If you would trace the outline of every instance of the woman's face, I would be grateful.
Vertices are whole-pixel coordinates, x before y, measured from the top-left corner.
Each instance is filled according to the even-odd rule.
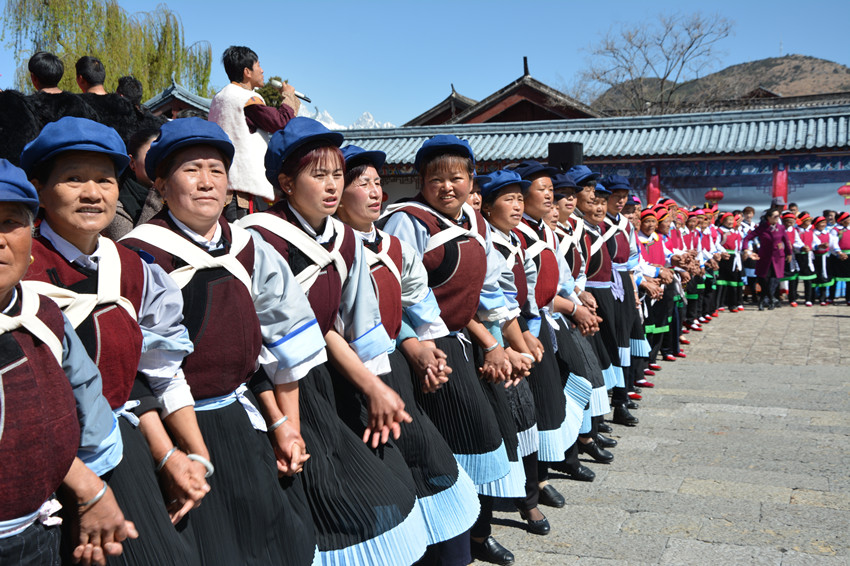
[[[553,204],[553,185],[550,177],[546,176],[536,177],[526,192],[525,205],[525,213],[537,220],[545,218],[551,211]]]
[[[372,223],[380,217],[383,195],[380,177],[373,166],[368,166],[360,175],[344,188],[340,201],[338,216],[347,224],[360,231],[367,232],[371,230]]]
[[[780,213],[777,211],[771,211],[767,216],[767,218],[768,224],[772,226],[777,224],[779,221],[780,217]]]
[[[482,200],[480,191],[475,190],[468,195],[467,202],[474,210],[480,211],[482,206]]]
[[[115,216],[119,190],[114,164],[110,157],[102,153],[78,151],[63,153],[56,159],[52,170],[45,184],[41,185],[37,180],[33,181],[38,191],[41,204],[45,211],[45,218],[50,226],[61,236],[86,253],[94,252],[91,248],[100,232],[110,224]]]
[[[655,232],[658,225],[657,219],[653,216],[646,216],[641,220],[640,227],[641,232],[646,235],[650,235]]]
[[[723,222],[723,226],[730,229],[734,226],[735,222],[735,220],[733,216],[728,216],[724,218]]]
[[[429,166],[426,171],[422,193],[424,200],[433,208],[442,214],[450,218],[459,218],[462,206],[467,200],[472,188],[472,179],[466,168],[458,163],[439,168]]]
[[[826,220],[822,220],[815,225],[815,229],[819,231],[823,231],[826,227],[827,226],[827,222]]]
[[[279,178],[280,184],[287,196],[290,205],[303,216],[314,229],[319,229],[323,224],[325,219],[335,213],[339,204],[342,193],[344,178],[344,163],[336,155],[316,162],[302,169],[293,180],[282,174]]]
[[[593,224],[597,225],[601,225],[605,218],[607,210],[607,198],[601,197],[595,200],[592,206],[592,214],[590,220]]]
[[[0,202],[0,309],[5,308],[10,300],[13,288],[21,280],[30,264],[30,259],[32,240],[32,228],[27,214],[23,206],[17,203],[9,202]]]
[[[498,195],[493,201],[482,205],[482,209],[488,221],[499,230],[506,233],[518,226],[521,220],[524,209],[524,199],[522,191],[518,185],[509,185],[499,191]]]
[[[166,178],[159,178],[155,181],[169,209],[174,216],[200,235],[211,237],[225,204],[228,179],[226,166],[219,151],[209,145],[189,146],[179,151],[175,157],[174,166]]]
[[[559,212],[559,221],[562,223],[566,223],[568,218],[571,216],[576,207],[576,197],[574,192],[564,192],[562,193],[565,197],[558,200],[556,205]]]

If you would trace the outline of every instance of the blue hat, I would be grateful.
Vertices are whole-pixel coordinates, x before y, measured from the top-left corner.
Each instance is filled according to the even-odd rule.
[[[609,175],[599,180],[604,184],[607,189],[612,192],[616,190],[622,190],[631,191],[632,188],[627,178],[619,175]]]
[[[587,166],[581,165],[575,165],[568,172],[573,178],[577,184],[581,184],[587,181],[596,180],[601,176],[600,173],[591,171]]]
[[[162,125],[159,136],[152,142],[145,159],[145,169],[149,179],[155,179],[157,166],[170,155],[179,149],[189,146],[200,145],[208,145],[217,149],[222,153],[229,165],[233,160],[235,150],[231,140],[218,124],[195,117],[172,120]]]
[[[611,195],[612,193],[610,190],[600,183],[598,181],[595,187],[595,192],[597,197],[606,197]]]
[[[480,186],[482,199],[486,200],[490,196],[495,196],[500,189],[512,185],[519,185],[521,191],[525,192],[532,183],[521,178],[519,174],[511,170],[499,170],[487,175],[486,178],[482,177],[479,186]]]
[[[551,167],[537,161],[531,160],[527,160],[512,168],[511,169],[520,175],[524,179],[529,180],[533,177],[540,175],[552,177],[559,173],[559,168]]]
[[[575,191],[579,191],[582,189],[575,182],[572,176],[567,173],[560,173],[552,177],[553,188],[556,192],[560,189],[572,188]]]
[[[470,159],[474,166],[475,160],[473,152],[468,142],[453,135],[437,135],[425,141],[416,154],[414,162],[414,167],[417,171],[422,172],[424,165],[432,158],[438,155],[445,154],[455,154]]]
[[[349,170],[357,166],[364,164],[372,165],[376,170],[380,170],[386,160],[386,153],[378,150],[368,151],[354,145],[349,145],[342,148],[342,151],[345,162],[346,169]]]
[[[556,191],[553,196],[553,201],[556,202],[567,198],[567,195],[566,195],[562,193],[557,193]]]
[[[310,144],[314,147],[332,146],[340,147],[345,136],[337,132],[333,132],[314,119],[303,117],[295,117],[286,124],[285,128],[274,133],[269,142],[265,157],[265,164],[266,176],[273,186],[278,186],[277,178],[286,159],[298,149]]]
[[[21,169],[13,165],[7,159],[0,159],[0,202],[19,202],[25,205],[32,211],[34,216],[38,213],[39,201],[36,189],[29,181],[25,172]]]
[[[120,175],[129,163],[129,158],[124,142],[115,130],[103,124],[79,117],[66,116],[56,121],[47,123],[37,137],[25,146],[20,157],[21,166],[28,174],[32,174],[35,166],[61,153],[72,151],[83,151],[107,154],[115,164],[116,174]]]

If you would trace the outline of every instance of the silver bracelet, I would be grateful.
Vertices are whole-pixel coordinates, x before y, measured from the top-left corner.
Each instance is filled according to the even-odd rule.
[[[525,357],[531,361],[534,362],[536,361],[533,355],[532,355],[528,353],[520,352],[519,354],[524,357]]]
[[[577,302],[574,302],[574,308],[572,312],[569,316],[569,317],[573,317],[576,313],[579,306]]]
[[[178,450],[177,446],[173,446],[160,461],[156,467],[155,472],[159,473],[166,463],[168,459],[172,456],[174,452]]]
[[[201,463],[206,469],[205,478],[211,477],[214,473],[215,469],[211,462],[207,459],[199,455],[189,453],[191,454],[187,454],[187,459]]]
[[[498,341],[489,347],[483,349],[483,351],[484,353],[488,353],[496,349],[499,345]]]
[[[107,485],[106,481],[102,480],[103,486],[96,495],[91,499],[87,501],[82,503],[78,503],[78,507],[82,508],[83,507],[87,507],[95,504],[101,500],[105,494],[107,490]]]
[[[278,428],[288,420],[288,416],[283,416],[283,417],[268,427],[267,432],[272,432]]]

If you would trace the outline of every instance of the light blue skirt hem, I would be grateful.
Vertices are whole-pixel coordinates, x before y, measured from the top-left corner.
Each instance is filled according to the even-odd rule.
[[[610,412],[610,405],[606,389],[603,387],[599,387],[592,390],[590,400],[591,417],[601,416]]]
[[[631,364],[631,347],[618,347],[620,362],[619,366],[622,368],[629,367]]]
[[[449,488],[433,495],[417,499],[417,503],[423,514],[428,535],[428,546],[451,539],[470,529],[477,519],[480,511],[480,505],[475,486],[462,467],[458,466],[458,474],[457,481]]]
[[[490,452],[479,454],[453,454],[459,465],[463,468],[472,480],[475,485],[480,485],[492,482],[507,476],[510,470],[508,457],[504,443],[503,441],[496,450]]]
[[[567,440],[570,444],[574,443],[581,431],[582,424],[584,419],[585,408],[588,404],[592,391],[592,386],[588,380],[571,372],[564,390],[565,396],[567,401],[565,425],[567,427],[565,432]]]
[[[538,429],[536,424],[526,430],[518,432],[518,454],[520,458],[522,458],[538,451],[539,447]]]
[[[321,566],[321,554],[318,548],[318,546],[316,546],[314,552],[314,558],[313,556],[312,566]]]
[[[616,383],[615,387],[624,388],[625,386],[625,379],[624,375],[623,368],[618,366],[613,366],[616,376]]]
[[[611,365],[604,369],[602,371],[606,390],[609,390],[616,386],[617,382],[617,375],[615,370],[615,366]]]
[[[510,471],[504,478],[485,484],[476,486],[477,492],[481,495],[500,498],[518,498],[526,496],[525,489],[526,478],[522,460],[515,462],[510,462]]]
[[[591,432],[592,428],[591,414],[590,407],[583,411],[583,418],[580,430],[579,429],[579,434],[587,434]]]
[[[562,422],[558,429],[543,431],[538,432],[539,439],[538,460],[548,462],[557,462],[563,460],[565,451],[571,444],[566,444],[566,437],[565,422]]]
[[[349,566],[355,564],[366,564],[377,566],[394,566],[402,564],[411,564],[417,561],[424,553],[426,549],[428,536],[424,518],[420,506],[415,504],[406,519],[395,527],[371,539],[343,549],[327,551],[320,551],[321,566]]]
[[[647,340],[645,338],[641,339],[630,339],[631,356],[635,357],[648,358],[650,353],[650,347]]]

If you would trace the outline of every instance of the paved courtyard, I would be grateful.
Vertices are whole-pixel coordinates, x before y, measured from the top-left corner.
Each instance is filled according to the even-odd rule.
[[[496,513],[493,535],[515,553],[517,565],[719,564],[820,565],[850,565],[850,306],[838,306],[757,311],[751,307],[743,313],[724,313],[701,333],[691,332],[687,359],[664,364],[636,412],[641,424],[633,430],[614,425],[614,436],[619,442],[612,465],[584,462],[598,474],[592,485],[571,481],[555,474],[554,484],[568,500],[565,509],[541,508],[552,523],[552,532],[544,537],[527,534],[516,513]]]

